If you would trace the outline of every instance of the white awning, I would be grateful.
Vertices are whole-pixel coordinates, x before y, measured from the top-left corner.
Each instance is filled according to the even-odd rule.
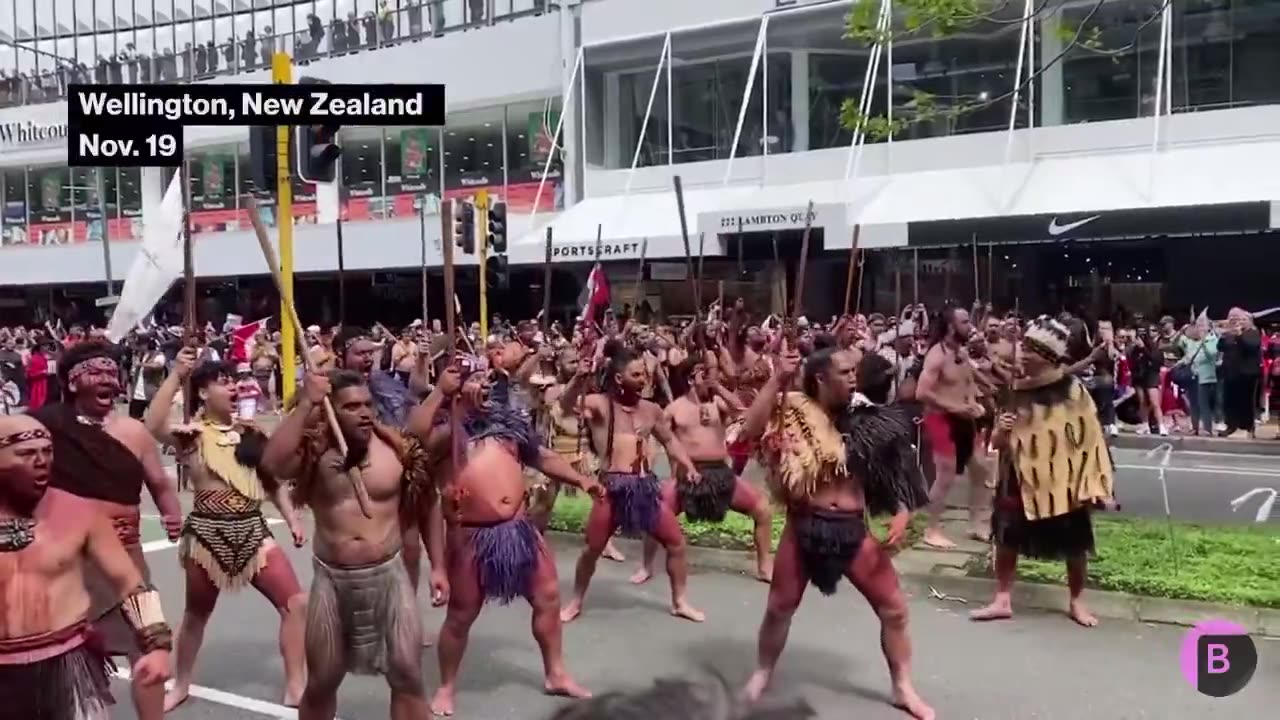
[[[513,264],[531,264],[544,262],[547,226],[551,228],[553,262],[588,262],[594,258],[597,236],[602,239],[602,260],[639,259],[642,244],[647,241],[646,258],[683,257],[685,253],[675,191],[594,197],[586,199],[520,238],[511,246],[510,259]],[[697,220],[700,214],[726,199],[743,193],[743,188],[691,189],[684,191],[685,209],[692,255],[697,255],[700,239],[705,256],[723,256],[726,252],[716,232],[707,232],[700,238]]]

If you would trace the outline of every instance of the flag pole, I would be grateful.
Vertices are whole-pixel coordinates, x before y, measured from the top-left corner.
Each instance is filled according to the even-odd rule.
[[[284,292],[284,274],[259,213],[256,201],[250,196],[246,196],[250,220],[265,260],[283,300],[282,304],[285,317],[282,318],[282,325],[292,328],[306,372],[313,373],[319,370],[305,343],[305,334],[294,303]],[[362,514],[372,520],[371,500],[358,467],[352,467],[347,474]],[[345,458],[348,454],[348,445],[339,425],[330,399],[326,396],[322,405],[324,415],[340,454]],[[282,348],[282,353],[286,352],[286,348]]]

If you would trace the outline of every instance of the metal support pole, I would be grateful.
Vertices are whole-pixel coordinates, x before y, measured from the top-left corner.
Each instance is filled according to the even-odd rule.
[[[281,278],[281,317],[286,320],[294,307],[294,259],[291,170],[289,163],[290,128],[281,125],[277,130],[277,204],[276,208]],[[282,381],[281,396],[286,407],[291,402],[297,385],[297,367],[294,354],[299,342],[292,322],[281,321],[281,375]],[[276,53],[272,59],[272,83],[277,84],[292,84],[292,69],[290,56],[285,53]],[[251,207],[249,212],[257,212],[256,208]]]
[[[750,97],[753,91],[766,36],[770,16],[765,14],[762,18],[751,63],[749,68],[747,82],[744,91],[724,177],[723,184],[727,185],[732,175],[732,170],[745,121]]]

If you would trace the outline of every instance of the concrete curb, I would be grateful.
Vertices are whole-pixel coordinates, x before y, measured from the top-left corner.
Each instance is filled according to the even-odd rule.
[[[1141,451],[1150,451],[1163,444],[1170,444],[1176,452],[1191,452],[1214,453],[1230,455],[1251,455],[1280,456],[1280,440],[1234,440],[1222,438],[1192,437],[1170,437],[1127,435],[1121,435],[1110,439],[1111,446],[1118,449]]]
[[[1207,617],[1234,622],[1261,636],[1280,637],[1280,609],[1258,608],[1194,601],[1145,597],[1115,591],[1088,590],[1085,595],[1090,610],[1102,618],[1191,627]],[[963,569],[943,563],[946,554],[909,550],[897,555],[894,561],[908,590],[921,597],[929,597],[931,588],[945,595],[967,600],[970,607],[983,603],[994,593],[995,582],[990,579],[965,575]],[[691,546],[689,550],[689,566],[695,570],[728,572],[752,576],[756,567],[750,551],[737,551]],[[1067,599],[1065,586],[1020,582],[1015,585],[1013,601],[1016,609],[1064,611]],[[549,530],[546,538],[555,548],[580,549],[583,543],[580,535]],[[615,538],[614,543],[627,557],[627,564],[639,563],[641,543],[632,539]]]

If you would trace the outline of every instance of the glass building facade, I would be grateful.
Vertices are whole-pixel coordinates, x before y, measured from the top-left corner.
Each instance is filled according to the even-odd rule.
[[[1146,0],[1109,0],[1041,6],[1034,27],[1033,81],[1020,92],[1016,126],[1049,126],[1134,118],[1153,115],[1162,3]],[[870,56],[865,44],[842,38],[842,15],[832,10],[825,23],[812,21],[809,29],[781,14],[769,26],[768,72],[757,74],[736,155],[791,152],[849,146],[852,134],[840,124],[840,106],[847,99],[859,100]],[[892,55],[893,79],[892,100],[895,117],[910,117],[918,94],[927,93],[940,111],[931,120],[910,123],[894,137],[903,140],[1002,130],[1008,127],[1017,71],[1021,5],[994,2],[995,16],[948,37],[934,37],[926,31],[897,40]],[[1280,102],[1280,0],[1196,0],[1172,3],[1172,109],[1180,113]],[[654,107],[641,147],[640,166],[728,158],[752,59],[749,47],[734,55],[703,59],[678,58],[670,72],[674,139],[667,139],[667,72],[658,73]],[[617,75],[615,105],[604,117],[616,117],[619,150],[605,153],[605,165],[629,168],[654,80],[657,56],[648,67],[605,72]],[[885,117],[891,98],[886,77],[889,61],[882,59],[872,95],[871,115]],[[768,128],[765,132],[761,102],[767,103]],[[968,111],[947,112],[963,104]],[[1080,29],[1082,42],[1071,42]]]
[[[483,188],[507,202],[512,213],[532,213],[558,118],[559,99],[514,104],[449,117],[447,127],[355,127],[342,130],[342,214],[347,222],[376,221],[416,215],[425,201],[427,214],[434,213],[440,199],[469,195]],[[4,196],[3,246],[60,245],[100,240],[105,232],[111,240],[140,240],[141,172],[138,168],[75,168],[36,165],[0,168],[0,191]],[[248,139],[242,142],[189,150],[187,156],[191,189],[193,234],[248,229],[246,194],[256,195],[260,205],[271,206],[273,198],[253,185]],[[562,209],[561,164],[555,156],[537,207],[540,212]],[[315,186],[296,181],[293,188],[295,222],[315,222]],[[264,213],[273,224],[274,213]]]

